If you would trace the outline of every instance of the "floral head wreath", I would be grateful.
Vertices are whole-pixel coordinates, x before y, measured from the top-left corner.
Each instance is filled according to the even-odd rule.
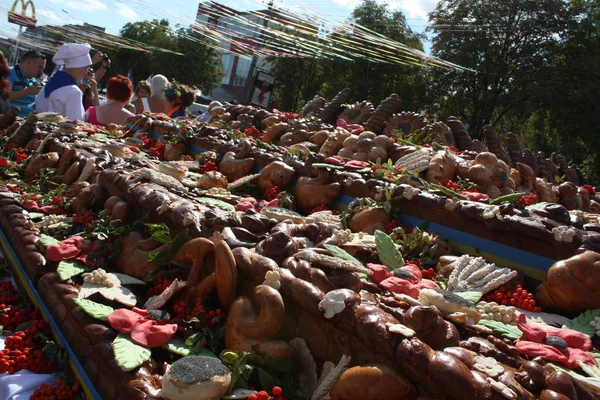
[[[169,95],[175,94],[175,102],[178,103],[182,103],[182,93],[180,89],[176,86],[176,83],[171,84],[170,82],[164,89],[164,92]],[[173,96],[168,96],[171,97]]]

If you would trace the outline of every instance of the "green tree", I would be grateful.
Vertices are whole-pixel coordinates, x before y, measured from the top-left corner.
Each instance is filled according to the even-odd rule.
[[[219,62],[217,52],[206,44],[206,39],[189,28],[180,28],[175,31],[171,28],[167,20],[152,20],[125,24],[120,33],[122,38],[138,43],[143,47],[151,50],[143,51],[124,49],[119,50],[113,61],[114,67],[111,72],[126,75],[131,72],[135,81],[144,79],[153,74],[161,74],[172,80],[187,84],[203,91],[208,92],[218,85],[219,78]]]
[[[276,83],[274,97],[280,102],[283,109],[299,109],[318,92],[323,93],[327,98],[331,98],[343,88],[350,87],[352,100],[370,100],[376,104],[394,92],[399,94],[403,100],[403,108],[409,110],[419,110],[425,103],[425,78],[422,68],[391,63],[381,63],[364,60],[347,61],[340,59],[317,58],[309,59],[287,58],[278,58],[273,60]],[[413,48],[422,50],[422,37],[410,29],[402,12],[398,10],[390,10],[388,3],[380,3],[374,0],[364,0],[353,10],[352,21],[373,31]]]
[[[594,182],[600,183],[600,136],[597,132],[600,112],[600,75],[597,70],[600,59],[600,0],[574,0],[571,4],[569,27],[565,34],[560,56],[553,63],[548,81],[539,91],[536,100],[547,113],[547,125],[552,134],[551,139],[555,145],[554,149],[561,152],[572,161],[584,166],[584,170]]]
[[[170,76],[180,82],[190,85],[207,93],[218,86],[221,79],[220,70],[220,61],[216,50],[206,45],[206,38],[198,33],[189,28],[180,28],[177,32],[175,50],[183,55],[173,58],[174,64],[169,70]]]
[[[526,106],[538,84],[549,78],[551,65],[558,55],[560,40],[567,27],[569,12],[567,3],[562,0],[442,0],[430,15],[431,31],[434,35],[432,41],[433,55],[478,72],[460,72],[452,70],[432,70],[432,94],[437,100],[435,105],[438,116],[443,118],[454,114],[466,123],[472,136],[480,137],[483,125],[494,125],[510,114],[521,115],[524,121],[531,110]]]

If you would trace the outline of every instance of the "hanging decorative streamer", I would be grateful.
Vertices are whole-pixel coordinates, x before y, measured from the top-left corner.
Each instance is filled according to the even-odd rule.
[[[387,63],[422,67],[427,66],[473,72],[474,71],[430,55],[388,38],[351,20],[337,23],[326,16],[322,16],[319,11],[303,4],[289,6],[293,12],[273,7],[257,11],[241,12],[212,0],[200,3],[199,12],[206,15],[210,20],[226,21],[226,24],[213,23],[201,24],[170,9],[145,0],[130,0],[127,4],[158,18],[176,21],[180,24],[189,24],[192,30],[208,40],[188,35],[183,32],[177,32],[184,38],[243,58],[262,57],[287,57],[333,59],[352,61],[364,60],[375,63]],[[144,52],[164,52],[176,55],[181,54],[170,50],[109,34],[94,28],[69,25],[62,26],[44,26],[43,29],[51,33],[63,35],[77,41],[90,43],[94,46],[109,49],[125,49]],[[41,40],[37,37],[24,35],[17,40],[29,46],[51,51],[59,47],[61,42],[50,40]],[[247,3],[260,4],[259,0],[241,0]]]

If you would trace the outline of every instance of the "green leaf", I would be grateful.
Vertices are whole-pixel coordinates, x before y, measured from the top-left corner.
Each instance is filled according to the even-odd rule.
[[[89,269],[82,263],[78,261],[74,260],[65,260],[60,262],[57,268],[57,272],[61,280],[64,281],[88,271]]]
[[[123,333],[120,333],[115,339],[112,344],[115,359],[120,368],[124,371],[132,371],[140,366],[151,357],[151,350],[147,348],[134,343],[131,338]]]
[[[384,211],[389,214],[392,210],[391,202],[390,201],[386,201],[385,203],[384,201],[383,207]]]
[[[379,259],[385,265],[392,270],[399,268],[405,265],[403,257],[396,245],[393,241],[388,235],[381,231],[377,230],[375,233],[375,241]]]
[[[279,385],[279,381],[268,372],[262,368],[256,368],[257,373],[260,386],[263,390],[269,390],[274,387]]]
[[[181,338],[173,337],[168,343],[163,346],[165,348],[170,352],[183,356],[188,356],[192,354],[192,348],[186,345]]]
[[[220,208],[225,209],[225,210],[234,212],[236,208],[232,205],[226,202],[221,200],[208,197],[200,197],[195,199],[197,202],[213,205]]]
[[[48,247],[50,245],[59,243],[59,241],[53,237],[45,234],[41,234],[40,237],[39,243],[44,249]]]
[[[493,330],[496,333],[504,337],[514,341],[518,340],[522,336],[522,332],[515,326],[505,324],[499,321],[481,319],[478,324]]]
[[[113,308],[109,306],[85,299],[75,298],[77,299],[73,299],[76,304],[89,315],[95,318],[103,321],[107,321],[108,315],[115,311]]]
[[[279,358],[264,358],[263,364],[266,368],[275,372],[294,372],[294,364],[292,360]]]
[[[467,300],[472,303],[475,304],[480,301],[481,298],[483,294],[482,292],[476,292],[470,291],[472,292],[455,292],[454,294],[459,296],[466,300]]]
[[[326,168],[339,170],[343,170],[344,168],[345,167],[326,163],[313,163],[312,166],[314,168]]]
[[[40,219],[44,217],[45,217],[45,215],[44,213],[34,212],[28,212],[27,217],[28,219],[33,220]]]
[[[594,310],[589,310],[583,313],[574,319],[566,322],[562,327],[563,328],[572,329],[585,334],[592,337],[596,334],[596,331],[590,324],[596,317],[600,317],[600,309],[592,309]]]
[[[16,327],[14,331],[16,332],[25,330],[33,327],[33,320],[32,320],[22,323]]]
[[[363,265],[362,263],[351,255],[345,250],[337,246],[328,244],[323,244],[324,248],[327,249],[332,256],[339,258],[343,260],[351,262],[361,266]]]

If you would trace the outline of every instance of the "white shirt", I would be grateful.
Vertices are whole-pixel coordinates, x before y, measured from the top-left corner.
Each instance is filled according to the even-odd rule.
[[[52,92],[49,97],[45,97],[45,87],[41,89],[36,97],[35,106],[36,111],[41,112],[53,112],[65,115],[70,121],[77,120],[84,121],[84,117],[85,113],[83,105],[83,94],[77,85],[70,85],[58,89]]]

